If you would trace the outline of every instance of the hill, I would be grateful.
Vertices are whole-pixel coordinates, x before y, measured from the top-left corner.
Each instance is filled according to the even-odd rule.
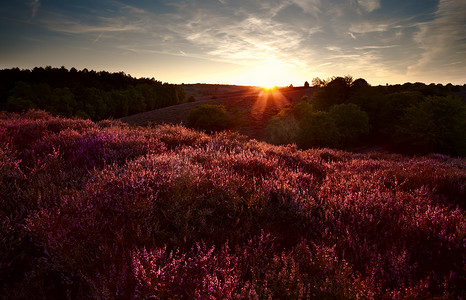
[[[196,101],[121,118],[123,122],[136,125],[159,124],[163,123],[176,124],[182,123],[208,132],[220,128],[226,128],[255,139],[279,145],[295,144],[302,149],[328,147],[354,151],[365,149],[384,149],[391,152],[415,155],[424,155],[430,153],[439,153],[455,156],[466,156],[466,107],[461,93],[464,89],[460,86],[414,83],[406,83],[402,85],[371,86],[362,78],[354,80],[350,75],[345,77],[334,77],[326,81],[316,80],[317,87],[280,88],[269,90],[253,87],[199,84],[193,85],[182,85],[191,100],[197,97]],[[215,104],[223,117],[216,116],[211,104]],[[194,113],[194,107],[203,106]],[[194,114],[186,121],[192,110]]]
[[[301,151],[291,146],[274,146],[248,139],[235,133],[208,135],[176,125],[158,125],[150,127],[132,127],[117,121],[92,122],[88,120],[59,118],[40,111],[32,111],[22,115],[4,113],[0,115],[0,255],[0,293],[6,298],[106,298],[218,299],[231,298],[327,299],[344,298],[460,298],[465,294],[466,160],[436,154],[416,157],[382,154],[355,154],[327,149]]]
[[[314,88],[280,88],[274,91],[265,91],[261,88],[255,87],[227,85],[199,84],[183,85],[186,95],[195,95],[197,101],[163,108],[137,114],[121,118],[120,121],[130,124],[144,126],[150,123],[155,124],[173,124],[186,123],[187,116],[192,109],[202,104],[210,103],[224,105],[236,121],[232,129],[251,138],[264,139],[264,130],[269,120],[281,110],[290,106],[296,103],[304,96],[311,98],[316,89]]]

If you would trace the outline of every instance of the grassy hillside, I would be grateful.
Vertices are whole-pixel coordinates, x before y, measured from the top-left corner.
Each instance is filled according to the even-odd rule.
[[[461,298],[465,293],[466,161],[435,154],[414,158],[382,154],[355,154],[327,149],[301,151],[291,146],[280,147],[258,142],[236,134],[222,133],[211,136],[174,125],[159,125],[151,127],[132,127],[116,121],[91,122],[86,120],[58,118],[38,111],[20,115],[3,113],[0,117],[0,294],[7,298],[104,298],[147,298],[180,299],[269,298],[293,299],[302,298]]]

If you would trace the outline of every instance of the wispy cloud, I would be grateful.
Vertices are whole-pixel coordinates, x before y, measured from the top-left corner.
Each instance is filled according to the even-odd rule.
[[[40,20],[41,24],[51,31],[72,34],[82,34],[100,32],[118,32],[137,31],[141,29],[136,23],[128,22],[125,17],[114,17],[112,18],[99,16],[95,18],[90,22],[81,21],[78,17],[65,15],[58,13],[50,13],[49,11],[47,18]]]
[[[289,53],[298,50],[303,37],[297,32],[284,24],[272,20],[273,16],[270,11],[252,10],[237,11],[230,7],[235,14],[229,14],[207,9],[187,11],[182,11],[185,21],[170,26],[170,30],[175,33],[180,40],[184,40],[192,47],[203,50],[207,57],[239,64],[255,64],[273,59],[278,60],[290,59]]]
[[[354,24],[350,26],[350,32],[355,33],[363,34],[371,32],[378,32],[385,31],[389,28],[387,24],[383,24],[376,22],[362,22],[360,23]]]
[[[291,2],[297,5],[302,8],[304,12],[309,14],[315,17],[322,13],[322,4],[320,0],[291,0]]]
[[[333,46],[330,46],[326,47],[327,50],[332,51],[341,51],[341,49],[342,48]]]
[[[41,6],[41,4],[39,0],[34,0],[28,4],[30,5],[30,6],[32,10],[31,18],[34,18],[36,15],[38,11],[40,6]]]
[[[79,34],[101,32],[123,32],[134,31],[138,30],[138,27],[131,25],[123,25],[119,24],[111,25],[106,24],[98,25],[81,24],[77,23],[70,22],[62,23],[57,23],[52,21],[47,23],[48,29],[59,32],[75,34]]]
[[[369,12],[371,12],[379,8],[380,8],[380,0],[357,0],[359,5],[365,10]]]
[[[419,31],[415,36],[415,41],[423,52],[416,64],[409,66],[409,75],[418,76],[433,71],[450,73],[451,78],[461,76],[466,82],[466,60],[464,54],[466,50],[466,6],[462,0],[440,0],[434,19],[432,21],[423,23],[419,25]],[[452,64],[456,65],[456,69],[451,69]]]
[[[98,37],[93,41],[93,43],[97,43],[101,38],[103,35],[103,33],[100,33]]]
[[[353,49],[359,50],[376,49],[384,49],[397,47],[400,45],[389,45],[381,46],[371,45],[373,46],[368,46],[356,47]]]

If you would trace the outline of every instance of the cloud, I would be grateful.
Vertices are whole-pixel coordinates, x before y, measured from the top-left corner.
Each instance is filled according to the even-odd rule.
[[[213,49],[208,52],[209,55],[226,60],[242,64],[258,62],[273,59],[283,59],[286,53],[294,49],[299,48],[299,43],[301,39],[299,35],[270,20],[258,18],[251,16],[241,21],[224,26],[216,26],[216,30],[208,30],[196,33],[194,39],[192,35],[188,37],[194,43],[203,47],[210,47]],[[223,38],[216,38],[220,36]]]
[[[371,12],[379,8],[380,8],[380,0],[357,0],[359,6],[364,7],[362,8],[368,12]]]
[[[400,45],[390,45],[382,46],[378,46],[372,45],[374,46],[368,46],[356,47],[353,49],[359,50],[376,49],[384,49],[397,47]]]
[[[32,14],[31,17],[34,18],[38,10],[41,5],[40,1],[38,0],[34,0],[28,4],[30,5],[30,6],[32,10]]]
[[[183,16],[183,22],[172,22],[169,28],[180,43],[186,43],[184,49],[190,49],[191,53],[185,52],[189,55],[203,55],[208,59],[233,63],[243,65],[254,65],[273,60],[280,60],[289,61],[294,64],[303,64],[297,55],[291,56],[290,54],[299,50],[301,42],[304,38],[302,32],[296,28],[284,23],[274,20],[274,15],[277,11],[277,7],[266,9],[264,8],[271,5],[270,1],[257,1],[249,5],[245,2],[239,10],[233,5],[225,5],[219,10],[218,6],[213,8],[209,7],[190,6],[178,8],[177,15]],[[309,34],[308,27],[305,34]]]
[[[295,66],[308,74],[315,74],[367,76],[371,74],[385,83],[384,75],[406,73],[410,60],[412,73],[421,73],[430,65],[439,62],[442,58],[446,67],[464,69],[465,45],[464,17],[466,13],[458,0],[441,0],[437,12],[429,17],[433,17],[432,21],[426,21],[422,14],[414,18],[393,14],[378,14],[376,20],[368,13],[384,9],[379,0],[336,0],[332,1],[312,0],[201,0],[178,1],[160,0],[151,6],[122,3],[117,0],[110,0],[108,9],[97,11],[46,9],[42,6],[40,16],[36,22],[55,32],[61,32],[75,39],[80,39],[125,53],[149,55],[167,54],[209,62],[228,62],[236,65],[253,67],[275,61]],[[39,7],[39,0],[34,0],[30,5]]]
[[[238,0],[238,7],[231,1],[221,7],[201,7],[194,5],[179,6],[176,14],[183,17],[183,22],[170,24],[170,30],[180,43],[187,43],[183,49],[187,55],[204,57],[206,59],[252,66],[278,60],[291,64],[310,74],[326,73],[331,77],[338,70],[342,75],[351,74],[362,77],[376,72],[379,79],[385,83],[387,74],[392,70],[406,69],[406,63],[397,62],[390,54],[390,49],[396,49],[400,52],[397,39],[392,29],[398,22],[385,17],[377,21],[369,20],[359,13],[359,6],[350,5],[346,0],[337,2],[293,0],[251,1]],[[363,2],[368,9],[377,9],[379,1]]]
[[[107,10],[105,16],[101,13],[82,16],[61,11],[48,12],[48,16],[41,21],[44,26],[53,31],[82,36],[91,42],[102,41],[101,37],[105,35],[105,44],[113,43],[117,49],[125,49],[132,44],[131,51],[180,54],[180,48],[186,56],[233,63],[243,65],[254,65],[273,60],[280,60],[306,68],[320,60],[328,47],[334,46],[335,34],[341,34],[341,28],[349,26],[341,14],[334,14],[336,8],[340,7],[342,3],[331,3],[318,0],[240,0],[232,1],[208,0],[206,1],[163,1],[169,8],[162,12],[112,1],[113,8]],[[279,19],[275,18],[280,12],[284,12],[288,8],[296,8],[287,12]],[[302,13],[299,17],[300,22],[294,21],[296,11]],[[334,23],[335,27],[325,26],[329,21]],[[348,33],[354,37],[354,33]]]
[[[323,63],[317,66],[318,67],[322,67],[332,65],[332,63],[328,62],[324,63]]]
[[[313,16],[317,16],[322,13],[321,6],[322,5],[320,0],[292,0],[291,2],[302,8],[304,12]]]
[[[60,19],[58,18],[53,20],[47,19],[49,20],[44,21],[44,25],[51,31],[66,33],[71,34],[81,34],[101,32],[107,33],[110,32],[119,32],[138,31],[140,27],[130,24],[125,24],[116,20],[106,20],[102,19],[102,23],[94,25],[92,24],[84,24],[79,21],[66,18]]]
[[[466,82],[466,38],[466,6],[462,0],[440,0],[434,19],[431,21],[419,24],[419,32],[414,36],[414,40],[423,52],[416,64],[409,66],[409,74],[416,76],[435,71],[444,73],[450,77],[459,76]],[[455,69],[451,68],[452,64],[456,65]]]
[[[89,10],[89,13],[70,13],[69,11],[51,10],[51,9],[43,11],[42,18],[37,22],[51,31],[69,34],[82,35],[92,34],[94,37],[96,32],[101,34],[106,33],[141,32],[144,30],[142,22],[147,17],[145,10],[130,6],[121,4],[116,11],[119,10],[125,11],[125,14],[119,14],[107,15]]]
[[[342,48],[333,46],[329,46],[325,48],[329,51],[341,51],[341,49]]]
[[[103,33],[100,33],[98,37],[92,42],[95,43],[99,41],[103,35]]]
[[[360,23],[351,25],[350,28],[350,32],[355,33],[363,34],[373,32],[378,32],[385,31],[389,28],[387,24],[374,23],[370,22],[362,22]]]

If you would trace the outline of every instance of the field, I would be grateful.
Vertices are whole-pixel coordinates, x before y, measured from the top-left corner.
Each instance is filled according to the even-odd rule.
[[[226,299],[295,299],[304,298],[327,299],[417,299],[421,298],[460,299],[465,295],[466,214],[466,160],[438,154],[412,157],[380,153],[358,154],[327,149],[298,150],[295,146],[275,146],[249,139],[237,133],[221,133],[209,135],[176,125],[130,126],[119,121],[93,121],[55,117],[41,111],[31,111],[25,114],[1,113],[0,118],[0,271],[0,293],[4,298],[65,299],[97,298]]]

